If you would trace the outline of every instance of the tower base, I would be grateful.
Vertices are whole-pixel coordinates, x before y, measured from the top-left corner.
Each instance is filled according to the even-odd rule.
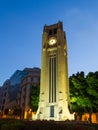
[[[70,120],[74,120],[74,114],[70,114],[70,113],[67,106],[68,106],[66,101],[65,103],[62,102],[57,103],[59,104],[55,103],[47,103],[47,105],[46,105],[41,102],[39,106],[38,110],[36,114],[36,119],[41,120],[52,120],[59,121]],[[64,105],[61,105],[62,104]]]

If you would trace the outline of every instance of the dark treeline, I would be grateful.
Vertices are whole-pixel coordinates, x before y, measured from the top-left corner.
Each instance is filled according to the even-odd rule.
[[[71,109],[73,112],[77,112],[78,116],[79,114],[80,120],[82,115],[84,113],[89,113],[90,115],[89,121],[91,122],[91,114],[94,113],[98,112],[98,71],[94,72],[90,72],[85,76],[84,72],[79,72],[69,77],[70,91],[70,97]]]

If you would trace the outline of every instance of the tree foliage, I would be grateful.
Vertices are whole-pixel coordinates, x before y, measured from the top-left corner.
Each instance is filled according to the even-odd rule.
[[[92,72],[88,73],[87,78],[86,76],[86,80],[88,84],[88,86],[89,86],[87,90],[89,97],[89,98],[92,103],[92,111],[94,112],[98,112],[98,71],[94,73],[95,72]]]
[[[40,88],[38,84],[37,86],[33,86],[31,87],[30,96],[30,107],[34,113],[35,111],[36,113],[38,106],[39,98]]]
[[[93,72],[88,73],[86,77],[84,73],[85,72],[80,72],[79,74],[79,72],[76,74],[72,74],[74,75],[70,76],[69,80],[70,86],[70,99],[72,100],[70,100],[72,108],[72,110],[76,112],[80,115],[81,115],[86,112],[87,112],[91,114],[93,112],[98,112],[98,72],[93,73]]]

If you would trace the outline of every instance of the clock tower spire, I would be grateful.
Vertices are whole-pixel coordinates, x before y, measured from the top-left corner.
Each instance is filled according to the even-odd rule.
[[[69,105],[69,90],[68,73],[67,54],[67,50],[66,35],[64,31],[63,30],[63,26],[62,22],[59,21],[58,23],[51,25],[47,26],[47,25],[44,26],[42,38],[42,60],[41,73],[40,94],[39,105],[38,110],[36,115],[37,117],[37,119],[56,120],[64,120],[68,119],[70,120],[74,119],[73,114],[70,114],[68,107]]]

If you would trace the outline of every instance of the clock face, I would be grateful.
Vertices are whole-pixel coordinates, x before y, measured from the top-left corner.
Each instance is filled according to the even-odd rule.
[[[49,45],[53,45],[56,44],[57,41],[56,38],[53,37],[49,39]]]

